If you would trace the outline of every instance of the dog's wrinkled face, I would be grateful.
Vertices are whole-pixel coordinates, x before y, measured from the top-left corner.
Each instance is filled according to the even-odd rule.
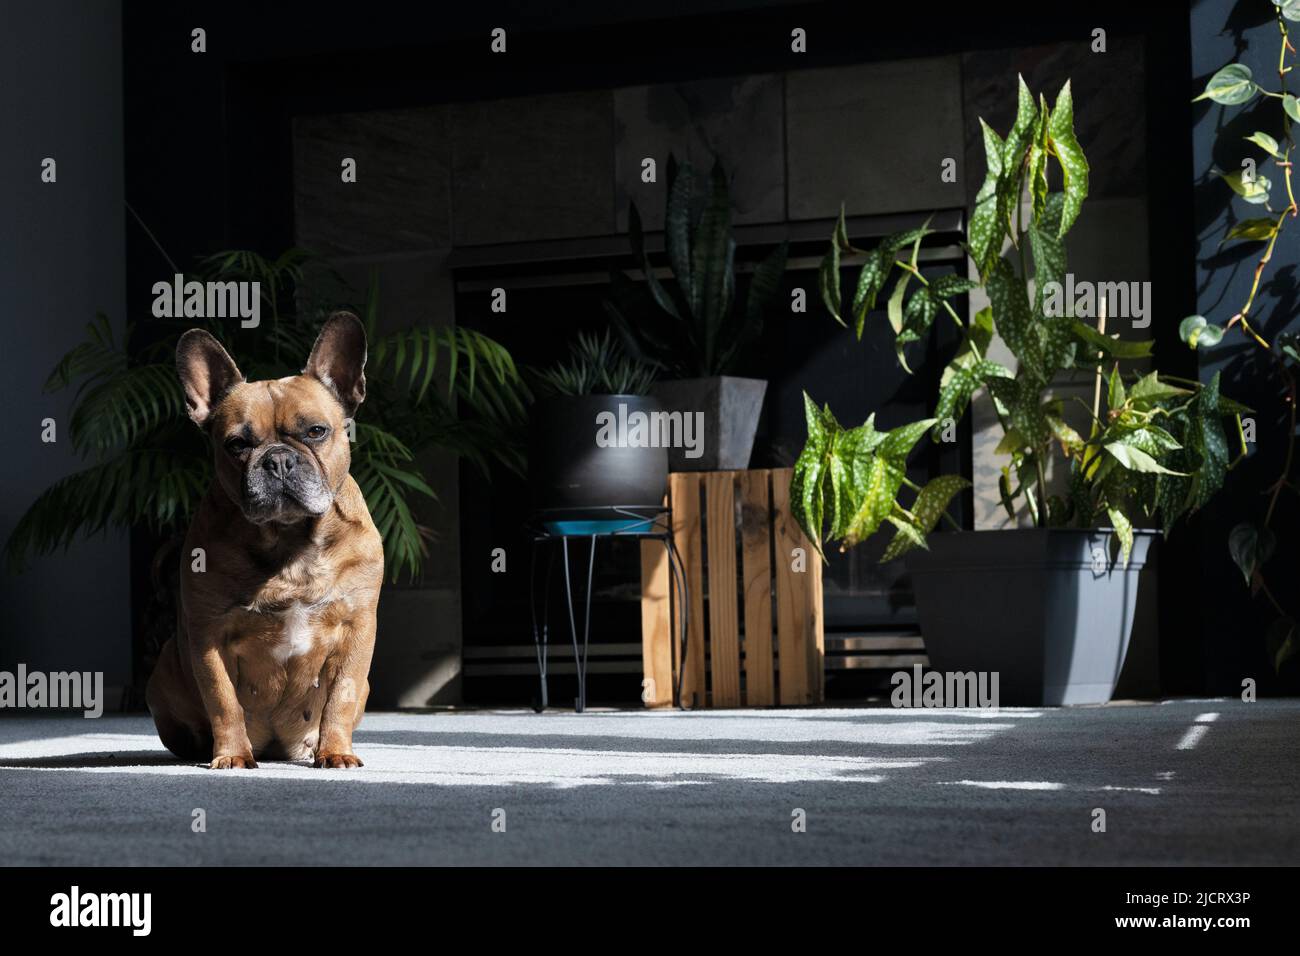
[[[351,451],[345,422],[364,398],[365,337],[360,322],[351,313],[335,313],[324,325],[302,374],[274,380],[247,382],[217,340],[202,330],[187,331],[178,344],[177,365],[191,418],[208,432],[213,442],[217,483],[252,523],[291,523],[326,513],[348,472]]]
[[[322,384],[305,375],[237,385],[218,405],[211,418],[210,431],[215,449],[217,479],[253,523],[293,521],[326,513],[351,459],[341,406]]]

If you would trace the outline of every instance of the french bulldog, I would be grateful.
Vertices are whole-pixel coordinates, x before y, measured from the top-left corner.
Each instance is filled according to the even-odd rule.
[[[189,416],[211,438],[215,478],[192,519],[182,554],[178,631],[164,646],[145,695],[163,745],[182,759],[209,761],[212,769],[255,768],[257,759],[312,760],[316,768],[360,768],[351,737],[365,710],[384,562],[382,542],[358,486],[349,473],[350,445],[345,423],[365,398],[366,333],[356,315],[339,311],[325,321],[301,375],[248,383],[220,343],[207,332],[192,328],[179,341],[175,357]]]

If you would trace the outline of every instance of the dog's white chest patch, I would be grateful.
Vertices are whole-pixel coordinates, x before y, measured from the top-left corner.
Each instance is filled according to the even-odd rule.
[[[272,652],[279,661],[283,663],[293,657],[305,654],[311,650],[313,643],[313,632],[310,607],[299,602],[283,612],[283,625],[278,643],[274,645]]]

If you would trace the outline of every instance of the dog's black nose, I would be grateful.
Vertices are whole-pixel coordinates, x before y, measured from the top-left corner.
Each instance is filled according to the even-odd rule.
[[[292,472],[298,462],[299,456],[292,448],[282,446],[268,450],[263,457],[261,464],[263,468],[279,479],[283,480]]]

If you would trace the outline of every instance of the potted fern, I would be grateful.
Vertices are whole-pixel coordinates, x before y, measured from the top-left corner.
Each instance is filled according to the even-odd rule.
[[[66,353],[47,377],[46,392],[75,389],[69,425],[71,443],[86,467],[52,484],[30,505],[4,545],[8,566],[17,572],[35,555],[70,546],[79,536],[111,528],[144,530],[161,542],[152,565],[156,607],[144,609],[146,659],[174,629],[174,585],[181,535],[211,482],[211,459],[201,434],[188,421],[173,358],[178,337],[189,327],[203,327],[222,342],[252,378],[273,378],[298,371],[292,364],[308,353],[325,314],[349,302],[327,301],[318,286],[330,275],[310,253],[293,248],[272,261],[248,251],[223,252],[204,260],[197,274],[206,281],[259,281],[264,303],[257,331],[235,331],[236,321],[216,319],[148,317],[118,338],[103,314],[88,325],[85,338]],[[466,328],[422,326],[380,335],[378,285],[372,280],[363,305],[355,305],[365,324],[370,345],[367,400],[356,425],[351,468],[384,541],[385,562],[393,580],[419,577],[432,532],[418,521],[418,502],[436,500],[415,458],[423,449],[446,448],[486,468],[494,462],[521,473],[524,457],[517,435],[529,395],[509,353],[492,339]]]
[[[746,349],[761,333],[764,315],[773,300],[785,270],[787,244],[783,242],[754,268],[742,306],[736,294],[735,242],[731,234],[731,210],[726,173],[719,163],[714,165],[703,196],[696,196],[696,174],[689,163],[678,164],[669,158],[664,243],[673,283],[661,282],[649,260],[639,212],[634,202],[629,211],[629,231],[633,255],[642,272],[644,287],[618,271],[611,276],[611,297],[604,306],[631,356],[655,369],[659,377],[654,392],[667,410],[682,414],[703,414],[704,444],[700,456],[690,456],[680,447],[670,448],[670,464],[673,471],[735,470],[748,467],[767,381],[733,375]]]
[[[999,672],[1003,702],[1035,705],[1098,702],[1111,698],[1138,616],[1142,626],[1155,625],[1136,600],[1153,582],[1141,574],[1157,526],[1167,534],[1181,516],[1202,506],[1219,490],[1231,465],[1229,435],[1240,436],[1240,406],[1220,394],[1217,376],[1207,384],[1150,374],[1124,374],[1119,362],[1150,356],[1152,343],[1121,340],[1056,302],[1067,275],[1065,239],[1087,196],[1089,166],[1073,131],[1073,104],[1068,81],[1050,107],[1020,80],[1016,120],[1005,139],[981,120],[988,171],[966,230],[970,276],[925,277],[917,266],[925,226],[890,237],[869,253],[852,247],[841,216],[820,272],[821,295],[832,316],[861,333],[869,314],[890,285],[886,313],[895,334],[898,361],[907,369],[908,346],[927,337],[935,321],[953,321],[961,332],[960,345],[942,373],[933,417],[882,432],[874,429],[874,416],[856,428],[843,428],[832,413],[806,396],[808,440],[794,470],[791,495],[795,516],[811,540],[853,546],[889,525],[895,533],[881,560],[908,555],[927,652],[937,670]],[[1031,528],[932,534],[967,480],[944,474],[920,486],[907,477],[907,457],[924,437],[939,440],[962,418],[976,390],[988,389],[1002,430],[999,496],[1013,522],[1023,506]],[[845,253],[866,255],[847,311],[841,298],[840,260]],[[1093,383],[1093,401],[1065,405],[1052,386],[1064,378]],[[966,319],[953,306],[957,297],[982,286],[990,305]],[[989,358],[995,334],[1017,359],[1014,369]],[[1057,491],[1047,481],[1053,465],[1068,478]],[[1049,189],[1049,165],[1059,169],[1062,189]]]
[[[534,508],[553,531],[590,533],[608,527],[625,527],[628,517],[616,515],[615,509],[638,511],[660,507],[667,487],[667,437],[671,437],[671,419],[663,414],[659,402],[647,394],[654,380],[654,370],[627,355],[608,329],[598,335],[580,333],[571,345],[568,358],[544,370],[530,372],[538,400],[531,412],[528,476]]]

